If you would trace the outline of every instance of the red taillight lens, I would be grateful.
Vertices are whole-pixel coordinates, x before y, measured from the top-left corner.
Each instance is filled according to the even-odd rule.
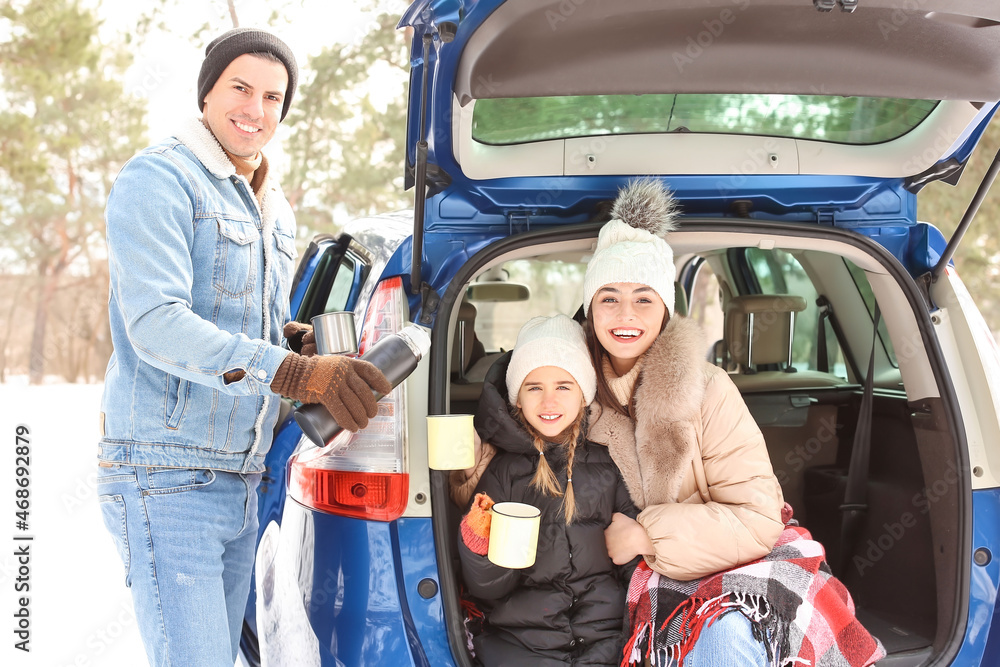
[[[314,467],[297,459],[292,462],[289,481],[289,493],[300,503],[314,509],[343,516],[380,521],[392,521],[401,516],[406,507],[408,498],[408,473],[373,473],[344,471]]]
[[[363,355],[368,349],[384,335],[397,332],[404,326],[407,315],[406,299],[402,286],[402,279],[398,276],[385,279],[379,285],[371,299],[358,346],[358,352]]]
[[[408,503],[409,479],[405,465],[406,423],[405,388],[404,382],[380,401],[378,414],[364,430],[354,434],[343,430],[327,447],[307,450],[291,457],[287,492],[297,502],[313,509],[349,517],[390,522],[402,515]],[[407,323],[408,305],[400,277],[392,277],[381,282],[371,297],[358,349],[362,354],[383,335],[397,332]]]

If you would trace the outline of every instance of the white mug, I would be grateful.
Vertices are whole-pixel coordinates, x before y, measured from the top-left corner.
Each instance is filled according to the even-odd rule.
[[[540,510],[532,505],[515,502],[501,502],[492,505],[488,558],[493,564],[512,569],[523,569],[531,566],[535,563],[540,521]]]
[[[453,414],[451,415],[427,415],[427,426],[428,467],[437,470],[458,470],[470,468],[475,465],[474,415]]]

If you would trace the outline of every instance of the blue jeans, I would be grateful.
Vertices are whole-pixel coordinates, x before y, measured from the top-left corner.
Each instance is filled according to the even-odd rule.
[[[718,618],[711,626],[703,629],[696,643],[684,660],[684,667],[767,667],[766,651],[763,645],[753,638],[750,621],[739,612],[730,612]]]
[[[99,468],[98,492],[104,523],[112,536],[125,568],[125,585],[130,586],[138,625],[150,665],[157,667],[181,666],[232,667],[235,662],[250,582],[258,527],[256,490],[261,475],[232,473],[205,469],[177,469],[119,465]]]

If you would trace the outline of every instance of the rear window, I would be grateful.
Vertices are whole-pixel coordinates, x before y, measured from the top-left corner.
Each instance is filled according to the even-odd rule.
[[[575,96],[476,100],[473,112],[472,139],[484,144],[501,145],[605,135],[684,132],[759,135],[805,139],[848,144],[877,144],[902,136],[924,120],[937,105],[938,101],[861,97],[840,97],[817,95],[707,94],[649,94],[642,95]]]
[[[513,349],[520,327],[529,319],[536,316],[551,316],[558,313],[573,317],[581,305],[583,280],[586,268],[584,263],[532,259],[508,261],[480,279],[498,279],[526,286],[531,296],[528,301],[496,302],[473,301],[478,310],[475,328],[477,336],[482,342],[487,353]]]

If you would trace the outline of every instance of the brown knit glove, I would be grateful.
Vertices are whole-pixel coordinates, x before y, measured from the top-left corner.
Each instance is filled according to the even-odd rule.
[[[300,353],[304,356],[313,356],[317,354],[317,349],[314,330],[311,329],[304,333],[301,339],[301,349]]]
[[[290,353],[278,368],[270,386],[274,392],[305,403],[321,403],[330,413],[339,425],[353,432],[365,427],[370,419],[377,414],[377,402],[372,392],[376,391],[383,395],[389,393],[392,387],[381,371],[369,362],[338,355],[308,357]]]
[[[491,517],[490,510],[495,502],[489,496],[483,493],[478,493],[475,497],[469,512],[463,518],[460,525],[460,531],[462,539],[466,546],[474,553],[485,556],[488,552],[491,523]]]
[[[288,341],[288,348],[294,352],[306,356],[314,356],[317,352],[315,341],[315,336],[312,325],[290,320],[283,328],[283,335]]]

